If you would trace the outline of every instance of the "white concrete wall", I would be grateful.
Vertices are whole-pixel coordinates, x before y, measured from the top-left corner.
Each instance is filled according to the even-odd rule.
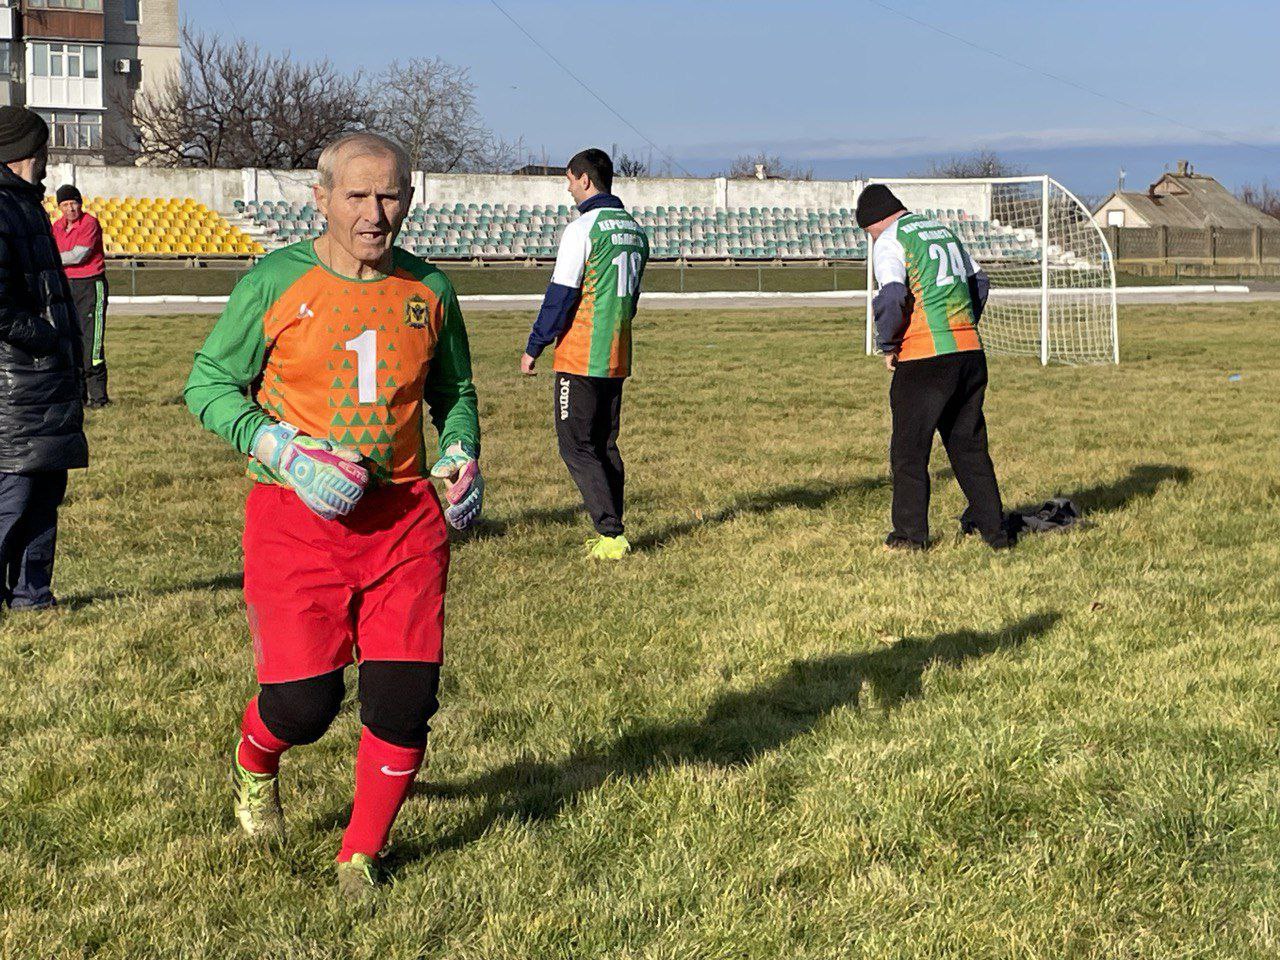
[[[243,198],[243,178],[240,170],[222,170],[117,166],[101,166],[62,163],[50,165],[45,182],[51,193],[64,183],[73,183],[87,197],[192,197],[217,210],[231,211],[234,200]]]
[[[220,211],[231,212],[235,199],[302,203],[311,200],[316,171],[218,170],[91,166],[52,165],[46,182],[54,189],[62,183],[74,182],[86,196],[192,197]],[[834,209],[854,209],[863,181],[813,181],[694,179],[617,179],[614,190],[632,207],[681,206],[711,208],[764,207]],[[521,205],[571,205],[562,177],[420,173],[413,174],[417,202],[425,204],[456,203],[499,203]],[[959,208],[990,219],[990,187],[983,184],[941,184],[890,184],[909,208]]]

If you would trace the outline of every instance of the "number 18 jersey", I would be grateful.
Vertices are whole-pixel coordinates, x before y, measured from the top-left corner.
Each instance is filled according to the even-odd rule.
[[[613,206],[590,210],[568,226],[563,234],[552,283],[581,288],[581,295],[568,325],[558,340],[554,356],[555,371],[586,376],[620,378],[631,375],[632,321],[636,313],[642,277],[649,255],[649,241],[643,229],[628,211]]]
[[[964,351],[981,350],[968,280],[979,271],[957,236],[941,222],[912,212],[897,219],[874,243],[873,252],[875,279],[880,286],[895,282],[906,284],[911,295],[911,313],[898,356],[900,360],[911,360]]]

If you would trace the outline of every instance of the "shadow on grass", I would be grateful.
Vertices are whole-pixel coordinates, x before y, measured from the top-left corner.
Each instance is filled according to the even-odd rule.
[[[870,492],[888,486],[888,478],[868,478],[851,483],[794,485],[754,493],[736,500],[727,507],[687,521],[678,522],[641,535],[632,541],[633,550],[642,552],[660,549],[672,541],[707,526],[725,523],[743,515],[759,515],[790,507],[812,510],[821,508],[843,496]],[[493,539],[505,536],[514,528],[526,525],[549,525],[574,522],[585,514],[585,507],[577,505],[554,508],[542,508],[523,511],[509,517],[486,520],[471,531],[455,536],[455,544]]]
[[[1084,514],[1094,514],[1115,512],[1123,509],[1135,501],[1149,498],[1155,495],[1162,486],[1169,483],[1180,485],[1188,483],[1195,475],[1189,467],[1166,464],[1140,464],[1131,468],[1127,476],[1114,481],[1063,494],[1073,500]],[[1033,513],[1042,507],[1042,502],[1020,505],[1015,512]]]
[[[693,533],[703,527],[730,522],[739,516],[760,515],[791,507],[809,510],[821,509],[832,502],[845,496],[865,494],[888,486],[888,478],[878,477],[858,480],[851,483],[794,485],[758,492],[736,500],[726,507],[698,518],[676,523],[641,535],[633,541],[633,549],[641,552],[661,549],[674,540]]]
[[[100,590],[63,596],[58,598],[58,607],[75,610],[97,603],[125,599],[150,598],[192,591],[234,589],[240,591],[243,587],[243,573],[237,572],[157,587],[115,590]]]
[[[874,652],[795,661],[780,678],[752,689],[722,694],[700,719],[645,726],[624,735],[602,749],[578,753],[555,762],[521,761],[499,767],[464,783],[423,785],[418,793],[441,798],[480,798],[485,808],[453,832],[433,840],[398,844],[393,855],[398,862],[460,848],[479,839],[495,824],[504,821],[535,823],[551,819],[581,796],[615,779],[636,780],[681,764],[743,765],[812,731],[825,716],[844,707],[858,708],[868,687],[879,707],[887,711],[921,695],[923,673],[932,665],[956,667],[969,660],[1020,645],[1047,632],[1062,618],[1057,612],[1041,612],[994,632],[958,631],[926,638],[907,638]]]
[[[451,534],[455,543],[462,543],[500,538],[505,536],[514,528],[525,526],[556,525],[575,521],[585,513],[585,507],[581,505],[552,508],[538,508],[522,511],[505,518],[483,518],[481,523],[467,531],[460,533],[455,532]]]

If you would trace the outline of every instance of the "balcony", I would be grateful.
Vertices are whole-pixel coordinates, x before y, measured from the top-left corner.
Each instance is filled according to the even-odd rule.
[[[55,39],[103,42],[105,34],[104,17],[101,12],[33,8],[27,7],[22,14],[22,26],[23,36],[28,39]]]
[[[16,38],[17,34],[17,9],[13,6],[0,6],[0,41],[10,41]]]

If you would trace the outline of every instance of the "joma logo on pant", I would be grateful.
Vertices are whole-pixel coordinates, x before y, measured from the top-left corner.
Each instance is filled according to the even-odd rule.
[[[567,379],[560,380],[559,397],[559,412],[560,420],[567,420],[569,415],[569,396],[570,384]]]

